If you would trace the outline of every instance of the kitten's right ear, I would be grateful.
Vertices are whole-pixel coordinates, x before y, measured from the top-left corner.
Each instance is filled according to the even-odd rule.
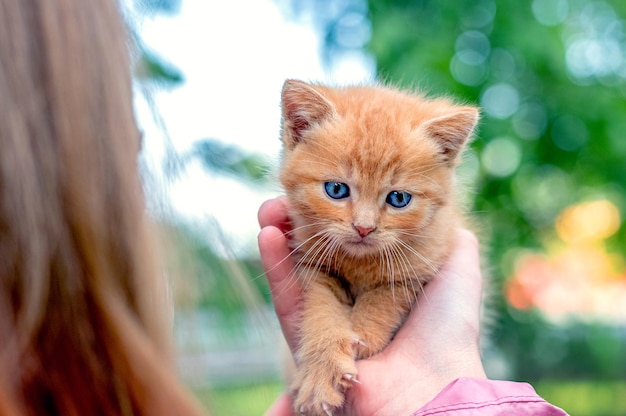
[[[296,80],[287,80],[284,84],[281,97],[282,107],[282,137],[284,144],[287,148],[291,149],[303,140],[303,134],[313,126],[327,118],[332,117],[335,113],[333,105],[314,87],[304,82]]]

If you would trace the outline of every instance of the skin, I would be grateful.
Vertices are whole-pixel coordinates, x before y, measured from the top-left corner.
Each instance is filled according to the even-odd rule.
[[[449,383],[460,377],[486,378],[480,358],[479,342],[480,314],[483,281],[479,261],[479,249],[476,237],[469,230],[458,229],[455,250],[441,272],[441,276],[427,285],[416,306],[392,342],[380,353],[368,359],[357,361],[359,383],[348,390],[343,415],[359,415],[394,416],[413,413],[431,400]],[[293,354],[298,344],[297,324],[302,297],[301,287],[288,276],[294,265],[290,258],[287,243],[289,227],[286,198],[280,197],[266,202],[260,208],[258,217],[261,228],[258,240],[262,260],[272,292],[276,312],[284,335]],[[267,412],[266,416],[294,416],[292,397],[286,393],[281,395]]]

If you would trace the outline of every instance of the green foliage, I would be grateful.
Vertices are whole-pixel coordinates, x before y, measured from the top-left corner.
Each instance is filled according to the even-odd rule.
[[[137,64],[136,71],[136,78],[145,82],[155,83],[161,86],[166,86],[170,87],[180,85],[184,80],[182,72],[172,64],[162,57],[150,49],[144,44],[140,42],[138,44],[140,54],[140,58]]]
[[[210,171],[236,177],[241,180],[256,183],[266,181],[269,168],[266,161],[261,156],[247,152],[235,145],[226,144],[218,140],[210,139],[204,139],[195,143],[192,149],[185,158],[187,162],[194,158],[198,158],[202,163],[204,167]]]
[[[512,376],[517,379],[533,381],[540,380],[544,378],[582,380],[590,379],[623,380],[626,370],[625,329],[610,325],[576,322],[558,325],[546,323],[537,312],[522,312],[508,309],[499,314],[499,324],[492,337],[502,350],[511,366]]]
[[[134,0],[133,3],[128,5],[128,15],[133,17],[128,23],[130,34],[137,52],[137,59],[134,69],[134,76],[137,80],[162,87],[171,87],[180,85],[184,80],[184,78],[181,71],[164,57],[160,55],[145,44],[137,32],[137,26],[142,18],[148,16],[153,16],[159,14],[174,14],[179,11],[182,0]]]
[[[541,380],[535,384],[535,389],[540,395],[550,402],[566,410],[570,416],[621,416],[626,414],[626,402],[623,397],[626,397],[626,382],[622,381],[606,382]]]
[[[211,409],[212,414],[219,416],[252,416],[264,414],[278,396],[284,391],[285,387],[281,382],[269,382],[267,383],[219,388],[205,389],[196,389],[195,393],[202,404]]]
[[[166,250],[168,267],[174,286],[177,306],[183,309],[194,308],[215,308],[227,317],[232,315],[236,320],[241,311],[251,309],[269,301],[269,289],[261,268],[257,260],[235,259],[223,246],[226,240],[217,224],[203,229],[194,229],[191,225],[183,223],[162,223],[161,227],[165,239],[165,243],[170,249]]]
[[[576,19],[599,19],[592,2],[570,2],[570,20],[560,25],[549,27],[540,24],[533,15],[532,3],[509,0],[471,2],[387,1],[369,0],[372,35],[368,48],[376,57],[381,77],[409,86],[416,85],[435,94],[452,94],[486,107],[474,149],[480,154],[496,139],[508,138],[521,159],[514,172],[481,169],[477,181],[476,211],[485,213],[493,233],[493,246],[502,248],[517,245],[538,244],[538,236],[552,226],[560,209],[573,202],[595,195],[612,197],[624,213],[624,196],[623,179],[626,174],[626,139],[619,133],[626,108],[626,84],[620,75],[600,73],[578,78],[567,68],[566,59],[572,38],[585,35],[584,30],[577,27]],[[554,189],[542,191],[545,181],[564,173],[566,178],[554,181]],[[626,236],[622,227],[613,244],[625,246]],[[497,248],[494,253],[499,258],[504,252]],[[620,24],[616,15],[613,23]],[[534,202],[526,202],[529,195]]]

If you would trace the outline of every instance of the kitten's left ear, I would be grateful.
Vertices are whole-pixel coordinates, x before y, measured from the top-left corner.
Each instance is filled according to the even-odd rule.
[[[479,112],[477,108],[471,107],[461,107],[455,112],[429,120],[422,124],[419,128],[421,130],[437,141],[437,144],[442,148],[441,152],[447,162],[454,163],[471,136],[479,120]]]

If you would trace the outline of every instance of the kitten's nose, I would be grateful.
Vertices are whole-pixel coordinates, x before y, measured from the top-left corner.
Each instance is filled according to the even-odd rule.
[[[357,231],[361,238],[364,238],[371,233],[376,230],[376,227],[366,226],[356,225],[352,224],[353,228]]]

